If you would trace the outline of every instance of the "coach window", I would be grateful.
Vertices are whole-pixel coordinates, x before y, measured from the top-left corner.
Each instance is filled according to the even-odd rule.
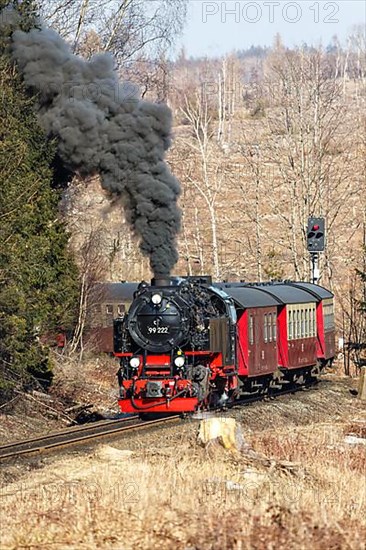
[[[272,341],[272,337],[271,328],[272,330],[271,324],[271,320],[272,314],[270,313],[268,314],[267,315],[267,341],[270,342]]]
[[[268,316],[268,332],[269,342],[272,342],[273,337],[272,336],[272,314],[271,312]]]
[[[313,335],[313,310],[314,309],[310,308],[309,313],[309,337],[312,337]]]
[[[314,311],[312,308],[310,311],[310,324],[309,328],[310,336],[313,337],[314,335]]]
[[[300,312],[298,309],[296,313],[297,317],[297,338],[301,338],[301,333],[300,316]]]
[[[250,316],[249,319],[249,341],[250,345],[253,345],[254,343],[254,321],[253,316]]]
[[[273,341],[276,342],[277,338],[277,326],[276,322],[277,322],[276,314],[274,313],[272,316],[272,327]]]
[[[268,330],[267,319],[267,314],[265,314],[264,317],[264,342],[267,343],[268,341]]]
[[[313,311],[312,307],[309,311],[309,336],[312,337],[313,335]]]
[[[298,335],[298,313],[296,309],[294,312],[294,339],[297,339]]]
[[[308,336],[311,337],[312,337],[312,310],[310,307],[309,311],[308,328]]]
[[[333,303],[328,303],[323,306],[324,316],[324,329],[327,330],[334,328],[334,318]]]
[[[304,338],[305,333],[304,320],[304,310],[302,309],[300,313],[301,315],[301,338]]]
[[[328,321],[329,311],[329,307],[330,306],[326,305],[323,307],[324,315],[324,329],[327,329],[328,327]]]
[[[296,339],[298,338],[299,330],[298,332],[299,325],[298,317],[298,313],[297,309],[294,313],[294,338]]]
[[[309,336],[308,331],[308,310],[306,307],[305,312],[305,338],[307,338]]]
[[[267,314],[267,318],[266,322],[267,328],[267,342],[271,342],[271,314]]]
[[[292,340],[292,313],[291,309],[288,313],[288,339],[291,340]]]

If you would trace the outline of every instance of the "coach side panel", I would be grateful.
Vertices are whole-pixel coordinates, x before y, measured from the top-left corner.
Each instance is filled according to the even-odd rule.
[[[264,308],[248,308],[241,316],[238,322],[238,357],[239,375],[245,375],[252,377],[272,373],[277,369],[277,310],[274,306]]]

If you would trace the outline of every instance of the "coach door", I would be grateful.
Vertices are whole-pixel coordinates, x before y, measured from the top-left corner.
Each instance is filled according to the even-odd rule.
[[[248,350],[249,376],[256,376],[270,373],[276,370],[277,366],[277,325],[276,308],[258,308],[254,309],[248,309]]]

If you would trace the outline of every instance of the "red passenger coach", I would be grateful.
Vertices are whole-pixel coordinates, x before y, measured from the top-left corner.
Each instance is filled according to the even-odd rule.
[[[236,355],[237,375],[245,377],[255,377],[272,373],[276,370],[278,365],[277,348],[277,317],[278,301],[267,292],[265,288],[246,285],[225,283],[219,286],[234,302],[237,315],[237,351]]]
[[[316,346],[317,342],[316,325],[316,306],[317,300],[315,296],[311,293],[291,284],[272,284],[268,290],[278,301],[278,322],[279,326],[278,335],[278,348],[279,352],[278,363],[283,370],[292,369],[315,366],[317,362],[317,353]]]
[[[228,404],[249,393],[265,393],[284,384],[297,384],[312,380],[334,358],[334,320],[333,295],[327,290],[311,283],[283,282],[251,284],[241,283],[212,283],[211,277],[186,277],[153,280],[151,285],[144,283],[139,285],[128,313],[115,321],[115,355],[120,358],[119,382],[120,392],[119,406],[123,412],[149,412],[158,413],[194,411],[198,408]]]

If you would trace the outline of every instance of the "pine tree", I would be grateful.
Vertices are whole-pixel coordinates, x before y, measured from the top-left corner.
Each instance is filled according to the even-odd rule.
[[[44,343],[46,335],[55,335],[57,331],[69,329],[73,325],[75,304],[77,304],[77,270],[67,248],[68,235],[59,215],[58,209],[62,184],[53,181],[52,165],[56,152],[55,144],[47,140],[37,121],[34,109],[34,98],[30,97],[8,55],[6,44],[3,39],[0,55],[0,286],[0,390],[3,394],[15,384],[21,385],[29,381],[32,374],[49,381],[51,377],[48,348]]]

